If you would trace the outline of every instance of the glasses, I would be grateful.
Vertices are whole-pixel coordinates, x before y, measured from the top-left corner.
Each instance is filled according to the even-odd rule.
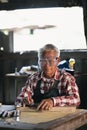
[[[51,66],[57,63],[57,59],[59,58],[49,59],[45,58],[47,59],[41,59],[38,61],[42,64],[41,65],[45,66],[43,65],[49,64]]]

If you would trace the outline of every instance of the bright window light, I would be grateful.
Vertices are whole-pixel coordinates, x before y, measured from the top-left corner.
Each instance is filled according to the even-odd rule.
[[[54,28],[40,29],[35,29],[33,30],[33,34],[30,34],[30,29],[26,29],[14,32],[14,52],[17,51],[22,51],[37,50],[45,44],[48,43],[52,43],[56,45],[61,49],[86,49],[86,42],[84,32],[83,14],[83,9],[80,7],[65,8],[61,8],[57,7],[59,8],[50,8],[36,9],[22,10],[21,15],[24,16],[24,22],[29,25],[36,25],[41,26],[48,25],[52,25],[56,26]]]
[[[83,13],[83,8],[81,7],[69,7],[65,8],[61,7],[57,7],[55,8],[44,8],[26,9],[10,11],[9,12],[4,11],[4,14],[0,13],[0,22],[0,28],[18,28],[16,29],[15,29],[13,34],[14,46],[14,52],[28,51],[33,50],[37,50],[45,44],[50,43],[52,43],[59,47],[61,49],[86,49],[86,41],[84,33]],[[4,15],[5,20],[3,21],[2,22],[2,18]],[[52,25],[53,27],[48,27]],[[9,17],[6,16],[8,15]],[[44,28],[45,27],[47,28]]]

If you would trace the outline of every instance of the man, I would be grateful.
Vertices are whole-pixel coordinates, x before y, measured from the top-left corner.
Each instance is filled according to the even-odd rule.
[[[38,104],[37,106],[37,110],[48,110],[52,108],[52,107],[59,106],[73,106],[71,105],[77,106],[80,104],[80,100],[79,91],[75,81],[75,79],[72,75],[68,73],[63,70],[62,70],[57,67],[59,62],[60,62],[60,52],[57,47],[52,44],[48,44],[39,50],[38,55],[38,61],[39,71],[28,77],[28,79],[25,86],[22,90],[20,94],[19,95],[16,100],[15,105],[19,106],[24,105],[29,105]]]

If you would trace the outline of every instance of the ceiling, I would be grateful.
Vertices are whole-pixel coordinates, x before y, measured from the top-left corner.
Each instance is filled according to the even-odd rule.
[[[0,10],[10,10],[19,9],[32,8],[47,7],[60,7],[75,6],[81,6],[82,4],[81,0],[0,0]]]

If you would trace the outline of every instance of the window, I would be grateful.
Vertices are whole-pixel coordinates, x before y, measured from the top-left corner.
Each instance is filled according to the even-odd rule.
[[[13,14],[14,14],[14,18],[12,15],[13,23],[11,23],[11,28],[13,24],[14,28],[16,25],[19,29],[14,30],[14,52],[19,51],[24,51],[37,50],[45,44],[48,43],[52,43],[56,45],[61,49],[86,49],[86,42],[84,32],[83,14],[83,10],[82,7],[71,7],[69,8],[58,7],[54,8],[49,8],[29,9],[15,10]],[[10,12],[11,14],[11,11]]]

